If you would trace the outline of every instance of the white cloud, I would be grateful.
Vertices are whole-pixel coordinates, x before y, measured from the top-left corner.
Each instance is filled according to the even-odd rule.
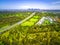
[[[58,9],[59,10],[60,9],[60,5],[49,5],[48,8],[51,9]]]
[[[51,3],[49,4],[51,5],[48,5],[50,9],[60,9],[60,1],[56,1]]]
[[[55,1],[57,2],[52,2],[52,4],[60,4],[60,1]]]
[[[34,3],[30,3],[26,4],[20,5],[19,9],[20,8],[24,9],[33,8],[36,9],[34,8],[39,9],[47,9],[47,8],[46,4],[40,3],[41,4],[37,3],[38,4]]]

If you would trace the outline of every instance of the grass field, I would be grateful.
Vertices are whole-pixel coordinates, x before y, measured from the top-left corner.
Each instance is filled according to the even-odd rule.
[[[39,19],[38,18],[40,17],[36,16],[33,16],[32,18],[21,24],[21,26],[33,26]]]

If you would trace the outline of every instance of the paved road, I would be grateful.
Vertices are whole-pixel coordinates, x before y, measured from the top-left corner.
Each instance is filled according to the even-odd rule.
[[[6,27],[7,28],[2,28],[0,29],[0,33],[1,33],[14,27],[19,25],[29,19],[33,16],[34,16],[36,12],[33,12],[32,14],[23,20],[16,23],[16,24]]]

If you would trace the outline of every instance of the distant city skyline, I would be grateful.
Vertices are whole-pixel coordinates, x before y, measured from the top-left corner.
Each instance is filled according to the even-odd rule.
[[[30,8],[37,9],[60,9],[60,0],[0,0],[0,9],[30,9],[28,8],[32,9]]]

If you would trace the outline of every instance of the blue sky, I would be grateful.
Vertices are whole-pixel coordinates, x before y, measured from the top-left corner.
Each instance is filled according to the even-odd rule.
[[[0,0],[0,9],[24,9],[33,8],[36,9],[34,8],[39,9],[60,9],[60,0]]]

